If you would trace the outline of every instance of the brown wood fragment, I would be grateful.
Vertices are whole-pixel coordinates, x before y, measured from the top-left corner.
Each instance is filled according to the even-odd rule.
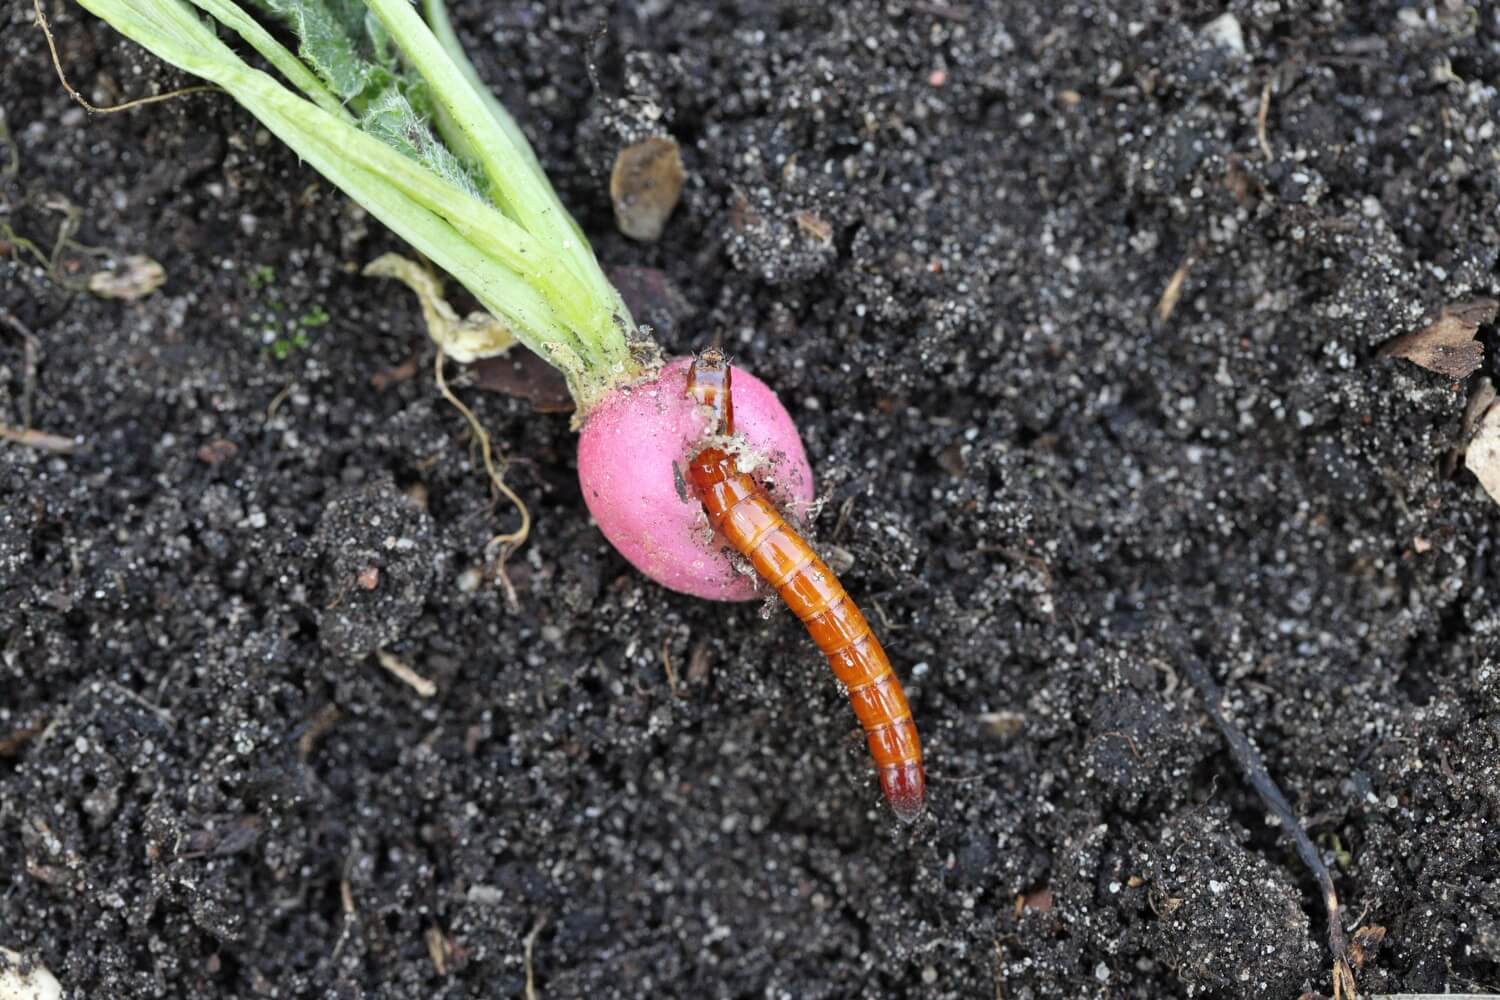
[[[1186,279],[1194,262],[1194,257],[1190,254],[1182,262],[1171,276],[1157,303],[1155,310],[1158,321],[1164,324],[1169,320],[1181,297]]]
[[[73,453],[82,447],[82,443],[72,438],[28,428],[21,428],[0,424],[0,440],[7,440],[25,446],[60,454]]]
[[[0,757],[11,757],[17,755],[22,748],[35,737],[41,734],[45,727],[44,723],[36,723],[36,724],[19,728],[4,736],[0,736]]]

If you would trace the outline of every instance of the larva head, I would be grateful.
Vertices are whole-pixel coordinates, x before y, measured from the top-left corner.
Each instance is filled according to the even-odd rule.
[[[710,434],[731,436],[735,433],[733,405],[731,368],[722,352],[714,347],[706,350],[690,364],[687,382],[689,395],[700,405],[709,408],[711,425]]]
[[[714,431],[714,408],[700,405],[688,392],[689,359],[679,359],[666,366],[656,378],[614,391],[591,412],[580,434],[578,450],[579,479],[587,505],[608,541],[639,570],[670,589],[713,600],[747,600],[756,596],[753,578],[735,570],[724,542],[712,535],[701,505],[686,482],[687,464]],[[769,387],[742,369],[733,368],[733,420],[742,463],[783,506],[794,509],[813,500],[813,478],[802,443],[789,414]]]

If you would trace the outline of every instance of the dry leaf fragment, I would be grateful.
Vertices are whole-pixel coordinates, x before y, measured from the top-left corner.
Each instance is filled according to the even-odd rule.
[[[560,413],[574,411],[575,405],[565,379],[559,371],[528,350],[521,349],[513,352],[504,357],[481,359],[474,367],[475,387],[482,390],[504,394],[528,402],[535,411],[543,413]]]
[[[1169,320],[1181,297],[1186,279],[1194,263],[1193,254],[1188,254],[1171,276],[1158,301],[1155,310],[1159,323],[1165,323]]]
[[[1349,960],[1354,970],[1360,970],[1373,956],[1385,938],[1386,930],[1383,926],[1363,926],[1355,931],[1349,949]]]
[[[444,296],[441,280],[428,269],[396,253],[385,253],[364,267],[362,273],[366,276],[389,278],[402,282],[418,297],[429,336],[449,357],[463,364],[507,353],[517,342],[508,326],[487,312],[476,311],[461,319]]]
[[[89,278],[88,287],[91,292],[100,297],[133,301],[143,298],[159,288],[165,283],[166,273],[161,264],[149,257],[142,255],[129,255],[122,259],[117,269],[97,272]]]
[[[1480,420],[1497,398],[1496,388],[1488,377],[1481,377],[1474,384],[1465,409],[1457,442],[1449,452],[1444,462],[1443,473],[1445,478],[1451,478],[1473,437]]]
[[[1495,321],[1500,304],[1490,299],[1476,299],[1471,301],[1443,307],[1436,319],[1420,330],[1396,337],[1380,349],[1379,356],[1403,358],[1424,368],[1455,379],[1467,378],[1483,364],[1483,345],[1474,339],[1479,326]]]
[[[1500,405],[1491,405],[1480,419],[1478,426],[1465,454],[1465,465],[1477,478],[1491,498],[1500,504]]]
[[[21,428],[0,424],[0,441],[9,441],[40,450],[63,454],[71,453],[80,449],[84,445],[77,439],[29,428]]]
[[[817,214],[806,211],[798,211],[794,217],[798,228],[811,239],[820,244],[827,245],[832,242],[833,234],[833,227],[829,222]]]
[[[1480,420],[1496,400],[1500,398],[1492,381],[1488,378],[1481,378],[1475,387],[1466,407],[1462,422],[1459,451],[1464,450],[1474,434]]]
[[[611,174],[610,189],[618,227],[625,236],[639,241],[654,242],[661,236],[666,222],[678,203],[685,179],[685,174],[678,145],[669,137],[652,137],[620,149]]]

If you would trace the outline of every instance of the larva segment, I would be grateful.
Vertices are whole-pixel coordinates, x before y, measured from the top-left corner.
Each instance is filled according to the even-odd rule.
[[[866,733],[869,750],[878,767],[882,791],[899,818],[910,823],[922,812],[926,794],[920,742],[904,691],[870,625],[829,568],[785,520],[761,486],[739,470],[734,455],[712,445],[701,450],[689,463],[688,477],[714,528],[751,562],[759,575],[778,591],[791,610],[802,620],[840,682],[847,688],[852,707]],[[688,387],[700,403],[713,409],[719,433],[732,433],[732,404],[728,366],[717,352],[707,352],[693,367]]]

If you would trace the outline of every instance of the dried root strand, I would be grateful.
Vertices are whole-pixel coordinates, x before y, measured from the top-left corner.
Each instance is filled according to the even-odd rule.
[[[514,610],[518,605],[518,598],[504,571],[504,564],[511,554],[525,542],[530,532],[531,519],[528,507],[503,478],[504,466],[496,461],[489,435],[471,409],[452,392],[444,376],[445,353],[439,346],[435,360],[435,383],[441,395],[464,417],[480,447],[485,470],[496,493],[509,501],[517,511],[520,521],[515,531],[495,535],[487,545],[487,552],[495,553],[492,565],[494,573],[506,592],[507,602]]]
[[[64,72],[55,40],[40,0],[33,0],[36,21],[46,40],[55,72],[61,85],[71,98],[88,112],[98,114],[111,114],[200,92],[223,92],[220,87],[209,85],[196,85],[178,89],[162,94],[133,99],[117,105],[102,107],[93,104],[71,85]]]
[[[1181,659],[1190,682],[1198,691],[1212,720],[1226,743],[1232,757],[1246,779],[1265,805],[1276,815],[1282,826],[1292,837],[1297,854],[1318,884],[1327,919],[1327,939],[1332,958],[1332,980],[1334,1000],[1357,1000],[1356,981],[1350,965],[1348,943],[1342,921],[1340,904],[1330,872],[1284,795],[1267,770],[1263,757],[1222,710],[1223,694],[1203,663],[1186,652]]]

